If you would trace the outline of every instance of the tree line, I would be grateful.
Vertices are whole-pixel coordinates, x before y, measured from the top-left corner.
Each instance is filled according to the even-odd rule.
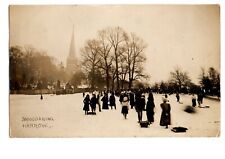
[[[57,81],[61,81],[62,83],[66,83],[74,86],[75,87],[79,85],[81,81],[81,78],[85,78],[80,70],[73,75],[70,75],[66,70],[62,62],[58,62],[55,58],[50,56],[44,51],[40,51],[30,46],[20,47],[22,46],[11,46],[9,49],[9,74],[10,86],[10,90],[33,89],[48,89],[46,88],[53,89],[57,87]]]
[[[194,84],[191,80],[188,74],[188,72],[184,71],[179,67],[177,67],[172,71],[170,72],[170,76],[168,81],[162,81],[158,83],[153,84],[151,88],[154,92],[161,93],[177,93],[175,92],[182,93],[197,93],[202,92],[206,95],[216,95],[220,98],[220,73],[212,67],[210,67],[206,70],[202,68],[201,67],[201,72],[199,75],[199,85]]]

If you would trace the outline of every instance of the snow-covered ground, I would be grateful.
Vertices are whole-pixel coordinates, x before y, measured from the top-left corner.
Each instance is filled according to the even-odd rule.
[[[128,119],[124,119],[121,113],[121,105],[116,97],[117,109],[102,110],[102,112],[96,111],[98,115],[84,115],[83,109],[83,99],[82,94],[72,94],[70,95],[43,95],[44,99],[40,101],[40,95],[10,95],[10,133],[12,137],[187,137],[191,136],[198,137],[206,137],[210,136],[214,137],[220,135],[220,102],[215,100],[205,99],[204,98],[203,105],[209,105],[209,108],[196,108],[196,114],[190,114],[183,111],[186,105],[191,105],[191,96],[187,95],[181,95],[181,100],[182,104],[177,103],[175,95],[170,95],[169,98],[171,106],[171,115],[172,125],[170,125],[169,129],[159,126],[159,122],[161,113],[160,103],[162,102],[162,95],[158,94],[154,94],[155,104],[155,122],[147,128],[141,128],[137,121],[137,115],[135,109],[129,109]],[[171,128],[177,126],[187,127],[188,131],[184,133],[175,133],[171,131]],[[143,120],[146,120],[146,112],[143,112]]]

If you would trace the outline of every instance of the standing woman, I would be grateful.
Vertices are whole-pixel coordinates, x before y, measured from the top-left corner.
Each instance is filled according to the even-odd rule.
[[[83,110],[85,111],[85,115],[87,115],[89,110],[90,98],[88,93],[83,101],[84,105]]]
[[[169,124],[170,126],[171,124],[171,117],[170,112],[171,108],[169,102],[168,104],[166,99],[163,99],[163,103],[160,104],[162,110],[160,122],[160,126],[167,126],[165,127],[167,130]]]
[[[154,102],[154,98],[152,92],[150,92],[149,95],[146,107],[146,113],[149,124],[152,124],[150,123],[154,122],[154,109],[155,105]]]
[[[92,113],[96,111],[96,109],[97,99],[95,94],[93,94],[91,99],[90,102],[91,109]]]
[[[126,119],[128,112],[128,103],[129,101],[127,96],[124,96],[122,102],[121,101],[122,107],[121,113],[123,114],[123,115],[125,119]]]
[[[101,100],[103,104],[102,105],[102,109],[109,109],[108,106],[108,97],[107,93],[104,93],[104,95],[102,99]]]

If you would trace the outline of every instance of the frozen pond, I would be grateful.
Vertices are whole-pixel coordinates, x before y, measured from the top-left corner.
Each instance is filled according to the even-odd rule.
[[[183,111],[186,105],[191,105],[191,96],[187,95],[181,95],[181,100],[182,104],[177,103],[175,95],[170,95],[169,98],[171,106],[171,116],[172,124],[167,130],[159,125],[159,123],[161,112],[160,104],[162,101],[162,95],[158,94],[154,94],[155,104],[155,122],[147,128],[140,128],[140,127],[137,121],[137,114],[135,109],[129,109],[128,119],[124,119],[121,113],[121,105],[116,97],[117,109],[102,110],[102,112],[99,112],[97,107],[97,115],[84,115],[83,109],[83,98],[82,94],[72,94],[70,95],[43,95],[44,99],[40,101],[40,95],[10,95],[10,133],[12,137],[167,137],[171,136],[178,137],[187,137],[191,136],[198,137],[214,137],[220,135],[220,102],[215,100],[205,99],[203,105],[209,105],[209,108],[195,108],[197,112],[194,114],[190,114]],[[170,129],[176,126],[188,127],[188,131],[184,133],[173,133]],[[144,110],[143,115],[143,120],[146,120],[146,113]]]

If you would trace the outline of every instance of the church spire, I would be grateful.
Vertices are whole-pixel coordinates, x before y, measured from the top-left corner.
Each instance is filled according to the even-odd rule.
[[[67,58],[75,58],[75,46],[74,33],[74,26],[73,24],[73,28],[71,40],[69,53],[69,57]]]
[[[71,39],[69,51],[69,54],[67,58],[67,72],[70,73],[75,73],[77,66],[76,52],[75,48],[75,44],[74,29],[74,24],[73,27]]]

